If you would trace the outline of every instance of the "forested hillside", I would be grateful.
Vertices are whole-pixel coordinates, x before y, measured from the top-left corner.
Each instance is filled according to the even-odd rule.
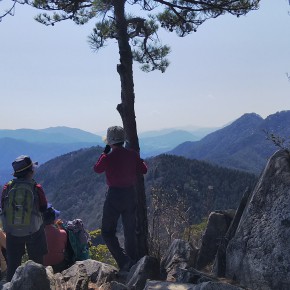
[[[162,155],[146,160],[149,170],[145,178],[145,183],[148,201],[149,213],[156,207],[156,196],[159,200],[158,207],[173,205],[178,206],[179,210],[187,210],[190,222],[200,221],[202,217],[204,217],[212,210],[219,209],[236,208],[241,197],[244,191],[247,186],[253,186],[256,180],[256,176],[236,171],[211,165],[201,161],[191,160],[181,157],[166,155]],[[99,155],[102,151],[102,147],[93,147],[66,154],[52,160],[39,167],[36,176],[36,180],[42,184],[49,200],[57,209],[61,210],[64,219],[82,218],[90,229],[94,229],[100,226],[102,209],[106,190],[105,177],[94,173],[93,167]],[[152,207],[152,201],[155,202],[154,207]]]
[[[190,223],[200,222],[202,218],[207,216],[212,210],[230,209],[236,209],[238,205],[243,193],[247,187],[253,187],[256,181],[256,176],[239,171],[212,165],[206,162],[195,160],[191,160],[181,157],[170,155],[161,155],[154,158],[147,160],[149,167],[149,171],[146,178],[147,195],[150,201],[156,192],[160,194],[166,199],[170,200],[172,204],[183,203],[183,207],[188,211]]]
[[[253,113],[244,115],[229,125],[208,135],[201,140],[196,142],[186,142],[178,146],[169,153],[193,159],[203,160],[227,167],[259,174],[264,167],[268,159],[278,148],[271,142],[267,138],[266,132],[275,134],[275,135],[289,139],[290,135],[290,111],[282,111],[271,115],[264,119],[260,116]]]

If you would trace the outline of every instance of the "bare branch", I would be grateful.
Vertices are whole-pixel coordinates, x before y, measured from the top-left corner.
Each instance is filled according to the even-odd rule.
[[[4,14],[0,15],[0,23],[4,17],[8,15],[14,16],[15,10],[15,8],[17,1],[13,1],[13,5],[6,11],[5,10]]]

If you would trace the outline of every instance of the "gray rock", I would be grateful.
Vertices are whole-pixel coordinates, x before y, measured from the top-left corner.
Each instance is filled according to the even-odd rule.
[[[49,280],[50,284],[50,289],[53,290],[57,290],[56,285],[56,281],[54,277],[54,272],[52,267],[51,266],[47,266],[46,269],[46,274]]]
[[[207,226],[202,237],[202,241],[200,249],[198,255],[196,265],[196,269],[201,269],[209,264],[214,261],[219,245],[220,241],[225,235],[227,231],[234,216],[235,211],[231,210],[227,211],[217,211],[210,213],[208,220]]]
[[[7,287],[10,287],[9,288],[5,288],[3,289],[16,290],[24,289],[35,290],[50,290],[50,282],[47,276],[46,270],[44,266],[41,265],[29,260],[24,264],[22,266],[18,267],[11,281]],[[6,287],[6,283],[5,286]]]
[[[221,277],[225,277],[226,269],[226,251],[229,241],[233,238],[235,234],[240,221],[241,217],[248,202],[251,191],[248,187],[247,187],[244,192],[242,198],[229,228],[224,238],[220,240],[219,246],[214,263],[213,270],[213,274],[214,272],[216,276]]]
[[[205,282],[197,285],[185,283],[174,283],[170,282],[152,281],[148,281],[145,286],[144,290],[155,290],[153,289],[160,290],[211,290],[242,290],[242,288],[237,287],[230,284],[218,282]]]
[[[194,290],[242,290],[244,289],[230,284],[218,282],[206,282],[204,283],[198,284]]]
[[[108,282],[104,284],[103,284],[99,287],[96,289],[103,290],[129,290],[129,288],[125,285],[116,281],[110,281],[112,282]],[[92,289],[94,288],[89,288]]]
[[[226,277],[236,280],[241,284],[256,290],[286,290],[290,289],[290,203],[290,159],[289,152],[285,150],[280,150],[275,153],[268,162],[256,186],[244,211],[235,235],[229,243],[226,254]]]
[[[9,282],[2,284],[1,282],[0,287],[0,289],[3,290],[10,290],[11,284],[11,282]]]
[[[126,286],[127,285],[130,289],[142,290],[144,287],[146,283],[147,279],[153,280],[157,280],[160,279],[160,266],[158,260],[155,258],[147,256],[145,256],[139,260],[137,264],[132,267],[127,278]]]
[[[180,268],[185,269],[190,267],[194,267],[198,250],[190,244],[189,243],[179,239],[177,239],[173,241],[168,250],[165,254],[161,261],[160,269],[161,271],[161,278],[164,279],[168,279],[172,281],[172,277],[169,277],[171,271],[175,271],[176,268]]]
[[[103,284],[116,280],[116,274],[118,270],[114,267],[110,265],[93,260],[89,259],[84,261],[78,261],[72,266],[68,269],[63,271],[62,273],[58,273],[54,275],[55,283],[57,289],[70,289],[81,290],[92,289],[97,288]],[[63,288],[57,288],[61,286]]]
[[[213,276],[208,275],[193,268],[188,268],[184,269],[182,268],[176,267],[170,271],[170,276],[174,278],[172,280],[173,282],[184,283],[189,283],[198,284],[204,282],[212,281],[216,281],[217,279]]]

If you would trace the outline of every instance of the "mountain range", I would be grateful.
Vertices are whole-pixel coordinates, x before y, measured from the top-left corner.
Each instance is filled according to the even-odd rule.
[[[283,111],[270,115],[264,119],[260,116],[254,113],[245,114],[233,122],[222,128],[188,128],[189,132],[180,128],[175,128],[145,132],[139,134],[141,153],[142,158],[147,158],[165,153],[181,156],[191,159],[203,160],[217,165],[259,174],[265,165],[268,159],[278,148],[271,142],[267,138],[266,132],[285,138],[289,140],[290,132],[290,111]],[[18,156],[22,154],[30,155],[33,159],[38,161],[42,164],[58,156],[83,148],[88,148],[98,145],[102,147],[104,146],[101,136],[74,128],[60,127],[55,127],[38,130],[27,129],[9,130],[0,130],[0,154],[1,158],[0,167],[0,184],[11,178],[11,162]]]
[[[185,157],[191,159],[195,159],[207,161],[218,165],[235,169],[242,170],[259,174],[265,165],[268,159],[278,148],[267,138],[271,134],[284,138],[289,141],[290,135],[290,111],[283,111],[270,115],[264,119],[255,113],[245,114],[235,121],[223,128],[209,134],[200,140],[193,142],[188,141],[181,144],[168,153]]]
[[[37,129],[39,130],[31,129],[23,129],[9,130],[5,129],[0,130],[0,139],[5,138],[11,138],[11,139],[23,141],[31,143],[56,143],[60,144],[71,143],[90,143],[94,144],[102,142],[101,137],[97,135],[75,128],[63,127],[52,127],[44,129]]]
[[[76,128],[60,127],[53,127],[39,130],[29,129],[5,130],[0,130],[0,154],[1,158],[0,167],[0,183],[7,179],[11,178],[11,163],[16,157],[22,154],[30,155],[35,160],[41,164],[55,157],[83,148],[87,148],[98,145],[104,146],[102,137]],[[213,132],[214,128],[191,128],[191,132],[172,128],[172,129],[147,132],[141,133],[140,142],[141,152],[143,158],[154,156],[167,151],[171,150],[179,144],[188,141],[198,140],[209,132]]]

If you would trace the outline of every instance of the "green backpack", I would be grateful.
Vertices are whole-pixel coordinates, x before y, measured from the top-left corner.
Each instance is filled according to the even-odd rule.
[[[41,214],[38,208],[38,195],[36,189],[36,182],[33,180],[31,181],[15,179],[9,182],[4,197],[4,202],[2,210],[2,218],[3,228],[5,232],[15,236],[24,236],[32,234],[39,230],[43,222]]]
[[[84,227],[83,221],[80,219],[73,219],[75,220],[65,222],[61,226],[66,232],[68,236],[67,255],[69,260],[73,263],[76,261],[80,261],[84,260],[89,259],[89,248],[91,240],[90,236],[88,232]]]

